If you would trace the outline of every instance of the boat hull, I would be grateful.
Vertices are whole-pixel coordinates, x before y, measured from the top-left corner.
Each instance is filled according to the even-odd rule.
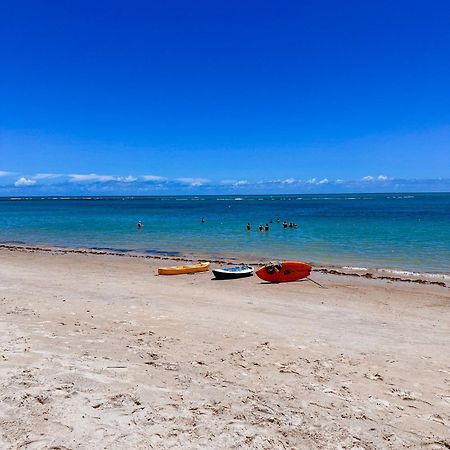
[[[207,263],[201,263],[193,265],[177,266],[158,268],[158,275],[171,275],[190,274],[200,272],[208,271],[210,263],[206,262]]]
[[[288,282],[295,281],[306,278],[310,275],[312,269],[311,265],[303,262],[291,261],[282,261],[279,266],[267,265],[261,267],[256,271],[256,275],[263,280],[274,283]]]
[[[212,271],[216,279],[224,280],[227,279],[235,279],[248,277],[253,276],[253,267],[246,267],[244,270],[239,267],[234,268],[220,269],[216,269]]]

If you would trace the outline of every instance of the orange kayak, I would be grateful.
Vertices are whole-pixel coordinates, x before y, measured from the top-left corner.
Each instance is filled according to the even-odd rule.
[[[310,274],[312,269],[311,265],[303,262],[289,261],[282,261],[284,262],[270,263],[261,267],[256,271],[256,275],[260,278],[265,281],[276,283],[295,281],[308,277]]]
[[[209,262],[205,262],[203,263],[195,264],[193,265],[177,266],[158,268],[158,275],[168,275],[189,274],[199,272],[209,271]]]

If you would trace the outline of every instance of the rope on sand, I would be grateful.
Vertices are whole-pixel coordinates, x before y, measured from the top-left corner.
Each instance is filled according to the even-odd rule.
[[[327,289],[328,289],[328,288],[317,282],[308,277],[306,279],[316,284],[322,288]]]

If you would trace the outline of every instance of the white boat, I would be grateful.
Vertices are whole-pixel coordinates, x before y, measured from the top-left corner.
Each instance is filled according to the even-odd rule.
[[[212,270],[213,273],[216,279],[234,279],[252,276],[253,274],[254,268],[250,266],[246,265],[241,265],[239,266],[234,266],[221,269],[216,269]]]

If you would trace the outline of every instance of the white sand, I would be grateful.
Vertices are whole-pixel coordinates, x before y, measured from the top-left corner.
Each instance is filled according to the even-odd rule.
[[[155,277],[158,261],[142,258],[0,249],[0,448],[108,448],[214,448],[397,449],[401,448],[450,449],[450,294],[446,287],[318,274],[312,277],[327,286],[324,290],[308,281],[279,285],[262,284],[256,277],[233,281],[212,281],[211,273],[170,277]]]

